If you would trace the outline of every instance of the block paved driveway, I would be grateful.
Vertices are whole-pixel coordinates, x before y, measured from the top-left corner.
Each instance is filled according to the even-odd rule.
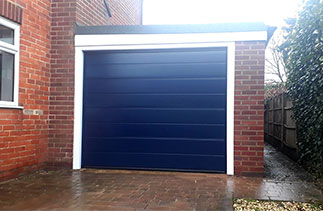
[[[304,171],[300,177],[299,173],[288,176],[280,174],[278,178],[267,172],[268,176],[264,178],[233,177],[224,175],[214,174],[189,173],[167,172],[100,170],[86,169],[81,171],[62,170],[58,171],[40,171],[0,184],[0,210],[48,210],[52,209],[67,210],[93,210],[97,209],[106,210],[232,210],[232,198],[272,199],[272,200],[323,201],[323,195],[318,187],[308,180],[309,176]],[[284,159],[276,160],[282,156],[267,145],[265,153],[275,162],[280,162],[280,168],[291,166]],[[306,180],[301,178],[305,175]],[[270,163],[265,164],[270,167]],[[299,167],[298,171],[302,171]]]

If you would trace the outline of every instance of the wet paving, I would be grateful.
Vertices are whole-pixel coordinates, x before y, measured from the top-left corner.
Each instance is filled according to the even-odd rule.
[[[266,170],[266,178],[237,177],[215,174],[167,172],[102,170],[86,169],[79,171],[62,170],[58,171],[40,171],[0,184],[0,210],[232,210],[232,198],[242,198],[291,201],[323,201],[323,195],[317,187],[307,177],[305,171],[300,175],[298,166],[291,161],[291,165],[287,164],[285,160],[281,160],[281,154],[271,147],[266,145],[265,155],[272,159],[266,163],[266,168],[274,168],[279,167],[280,169]]]
[[[264,154],[265,158],[264,160],[265,172],[265,176],[267,180],[281,181],[302,182],[314,182],[314,180],[312,176],[308,173],[303,168],[288,157],[275,149],[274,147],[269,144],[266,143],[265,146]]]

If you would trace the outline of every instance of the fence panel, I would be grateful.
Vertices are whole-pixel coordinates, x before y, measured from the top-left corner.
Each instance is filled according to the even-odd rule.
[[[287,147],[297,151],[297,135],[296,126],[295,122],[292,117],[292,103],[287,94],[284,93],[269,99],[265,102],[265,111],[264,115],[265,123],[265,141],[266,141],[282,148]]]

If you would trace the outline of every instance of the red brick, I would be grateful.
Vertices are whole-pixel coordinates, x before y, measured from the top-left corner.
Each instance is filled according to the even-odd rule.
[[[256,161],[252,162],[244,161],[240,164],[244,167],[235,167],[235,171],[237,174],[256,173],[263,173],[263,166],[259,167],[254,166],[263,165],[263,162],[258,163],[257,161],[263,161],[263,134],[262,136],[264,126],[263,121],[263,107],[262,102],[264,98],[264,89],[263,85],[264,75],[264,69],[263,65],[264,61],[264,57],[263,52],[265,48],[265,42],[260,42],[257,41],[253,42],[236,42],[236,49],[240,50],[236,52],[236,61],[238,61],[236,65],[236,80],[241,80],[235,88],[235,99],[241,101],[235,104],[235,119],[243,121],[235,121],[235,134],[240,134],[235,136],[235,149],[240,149],[239,154],[235,154],[235,160],[243,160],[247,157],[249,161]],[[247,121],[242,119],[247,118]]]
[[[0,16],[2,16],[6,18],[11,20],[12,21],[19,23],[21,23],[22,13],[22,8],[18,5],[13,2],[6,0],[2,0],[0,4]]]
[[[13,176],[26,170],[41,167],[46,162],[68,162],[59,166],[71,166],[72,157],[74,87],[74,23],[89,25],[101,25],[108,24],[107,12],[101,0],[84,1],[78,0],[66,0],[62,1],[40,0],[36,1],[22,0],[0,0],[0,15],[21,24],[20,54],[19,103],[26,109],[39,109],[43,111],[43,115],[24,115],[23,110],[11,109],[0,109],[0,179],[5,175]],[[141,22],[140,17],[141,10],[140,0],[129,0],[121,1],[109,1],[114,16],[110,23],[117,24],[137,24]],[[2,165],[15,161],[20,162],[16,165]],[[61,119],[61,122],[50,122],[49,119]],[[50,154],[47,146],[55,148],[49,150],[55,152]],[[61,145],[54,145],[61,142]]]

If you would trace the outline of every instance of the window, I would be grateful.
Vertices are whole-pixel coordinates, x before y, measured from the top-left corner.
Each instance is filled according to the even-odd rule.
[[[20,26],[16,23],[6,19],[0,16],[0,107],[14,107],[18,106],[18,84],[19,78],[18,80],[19,74],[19,46]]]
[[[6,42],[10,44],[14,44],[14,30],[13,30],[2,25],[0,25],[0,40],[4,42]]]

